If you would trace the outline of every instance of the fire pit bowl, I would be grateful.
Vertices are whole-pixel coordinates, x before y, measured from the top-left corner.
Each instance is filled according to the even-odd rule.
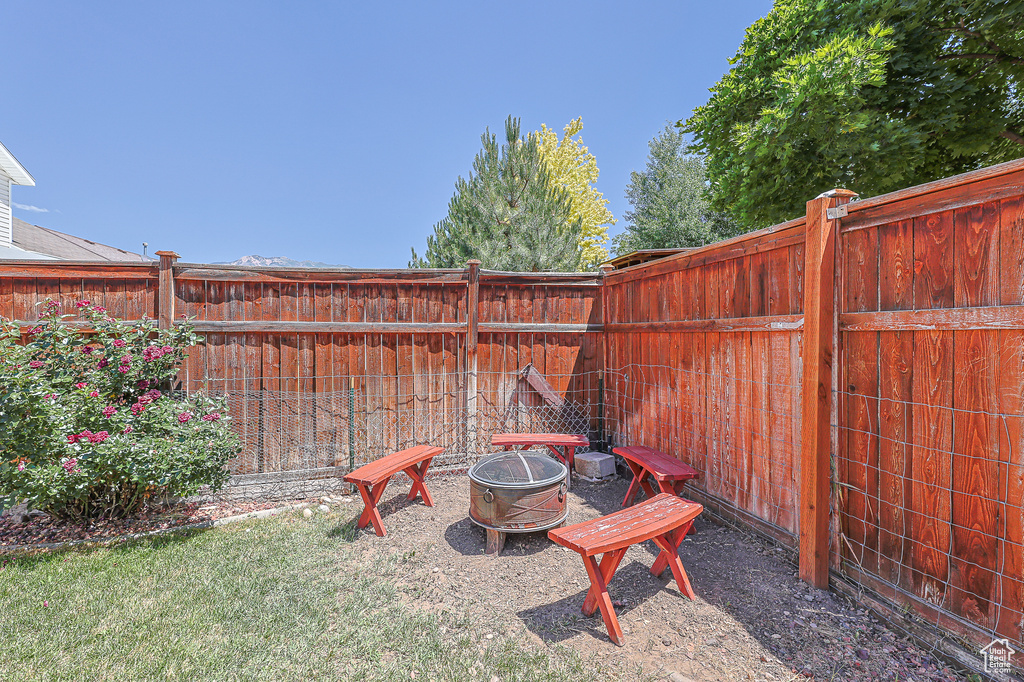
[[[503,546],[506,533],[522,533],[542,531],[562,524],[567,517],[566,495],[569,483],[567,466],[557,460],[537,452],[513,450],[487,456],[470,468],[470,517],[473,522],[487,530],[487,554],[498,554]]]

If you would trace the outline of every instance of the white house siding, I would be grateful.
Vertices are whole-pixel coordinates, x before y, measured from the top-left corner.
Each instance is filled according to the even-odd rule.
[[[0,246],[10,246],[12,243],[12,215],[10,193],[10,189],[11,185],[10,178],[0,173]]]

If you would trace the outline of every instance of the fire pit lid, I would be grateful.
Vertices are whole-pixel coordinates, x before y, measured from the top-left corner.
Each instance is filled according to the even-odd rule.
[[[567,469],[564,464],[546,455],[534,452],[519,450],[513,450],[490,455],[476,463],[469,471],[469,478],[485,485],[495,485],[508,488],[531,488],[562,480],[566,477]]]

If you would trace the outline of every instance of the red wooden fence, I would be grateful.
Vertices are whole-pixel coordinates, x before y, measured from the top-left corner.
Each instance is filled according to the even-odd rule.
[[[832,568],[839,588],[847,579],[896,611],[911,612],[984,645],[1001,636],[1021,646],[1024,611],[1022,512],[1024,432],[1024,161],[1018,161],[847,205],[850,193],[838,191],[809,202],[806,218],[606,275],[605,285],[609,426],[614,442],[644,443],[670,451],[702,472],[692,491],[706,504],[800,549],[801,576],[823,587]]]
[[[842,191],[810,201],[805,218],[649,263],[596,274],[517,274],[467,270],[380,271],[268,270],[180,263],[168,252],[158,263],[0,262],[0,315],[29,322],[39,301],[91,299],[126,319],[194,317],[207,342],[192,353],[181,375],[183,387],[228,394],[247,451],[235,472],[253,477],[311,469],[329,475],[393,449],[425,441],[447,446],[449,467],[464,466],[487,447],[491,431],[527,423],[586,432],[616,444],[646,444],[675,454],[702,473],[691,492],[710,507],[800,550],[801,574],[813,583],[856,584],[882,603],[903,608],[981,643],[998,635],[1021,645],[1024,604],[1022,518],[1024,427],[1024,160],[850,204]],[[553,407],[524,387],[519,372],[531,363],[568,404]]]

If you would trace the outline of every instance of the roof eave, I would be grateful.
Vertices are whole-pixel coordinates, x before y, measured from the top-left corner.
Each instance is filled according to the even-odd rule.
[[[12,183],[16,185],[29,186],[33,186],[36,184],[34,178],[4,145],[0,141],[0,170],[10,178]]]

